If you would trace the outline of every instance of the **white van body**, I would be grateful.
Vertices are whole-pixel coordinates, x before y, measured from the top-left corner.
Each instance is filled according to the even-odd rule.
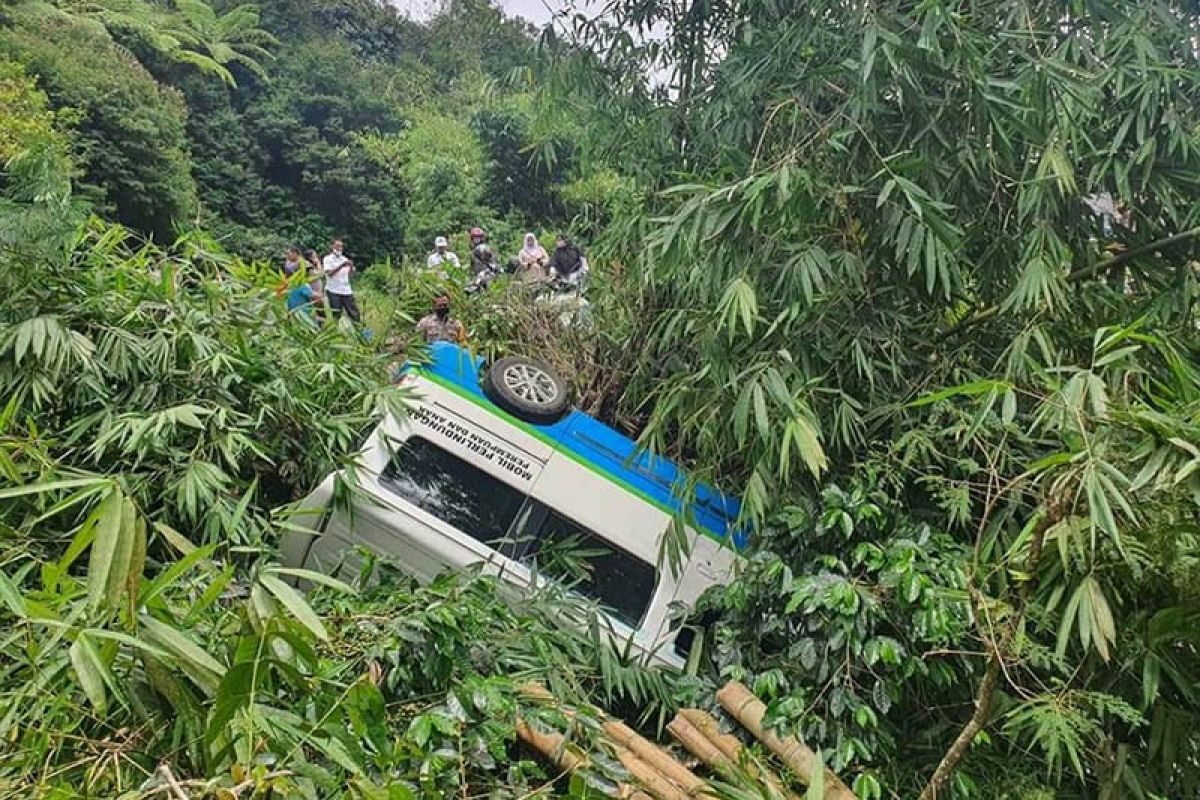
[[[546,580],[558,579],[586,597],[598,601],[618,649],[628,646],[648,663],[681,669],[686,649],[676,642],[669,615],[673,603],[691,607],[705,589],[731,579],[736,557],[731,526],[737,515],[737,502],[702,486],[692,494],[698,499],[685,507],[674,497],[684,478],[670,462],[637,452],[634,442],[577,411],[550,425],[536,425],[519,420],[493,404],[478,386],[479,359],[453,344],[434,345],[431,364],[408,370],[403,382],[419,399],[406,419],[386,418],[368,439],[355,470],[356,499],[343,511],[330,502],[339,476],[331,474],[303,504],[312,533],[293,532],[284,538],[284,564],[353,579],[361,567],[360,547],[384,556],[425,582],[447,569],[456,570],[479,564],[516,588],[527,588],[535,574]],[[659,557],[672,520],[686,520],[687,556],[677,576]],[[588,553],[583,579],[569,559],[556,561],[555,549]]]

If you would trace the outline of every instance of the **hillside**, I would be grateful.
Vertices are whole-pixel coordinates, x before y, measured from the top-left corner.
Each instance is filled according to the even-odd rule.
[[[1200,794],[1200,530],[1200,357],[1196,315],[1200,242],[1200,15],[1179,0],[1005,4],[612,1],[595,19],[565,16],[550,31],[531,30],[483,0],[454,0],[421,24],[374,0],[103,0],[0,3],[0,700],[0,796],[50,798],[235,798],[584,797],[653,789],[605,754],[597,706],[665,746],[675,712],[702,706],[745,743],[752,759],[713,784],[721,798],[780,796],[779,786],[750,776],[772,763],[796,795],[833,797],[833,788],[789,772],[717,707],[717,688],[738,680],[766,702],[766,727],[799,739],[860,798],[1187,798]],[[404,418],[416,401],[391,370],[422,350],[413,326],[443,291],[475,353],[539,355],[567,378],[577,407],[741,501],[737,525],[751,534],[735,580],[707,591],[681,621],[695,636],[682,674],[645,667],[599,632],[611,609],[581,590],[602,556],[568,552],[576,576],[513,599],[496,580],[468,569],[420,586],[383,558],[346,583],[282,564],[279,540],[299,524],[297,502],[354,455],[385,413]],[[513,278],[474,294],[422,267],[437,235],[466,261],[476,225],[505,261],[532,230],[545,245],[570,234],[588,254],[590,325],[564,325]],[[364,323],[323,324],[284,305],[305,277],[280,275],[286,246],[326,252],[343,238]],[[518,734],[566,729],[588,762],[571,777]],[[687,555],[686,517],[658,529],[657,580]],[[530,702],[529,681],[544,682],[568,709]]]

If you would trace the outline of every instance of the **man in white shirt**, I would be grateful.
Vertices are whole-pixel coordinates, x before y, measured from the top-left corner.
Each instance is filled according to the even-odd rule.
[[[322,263],[322,270],[326,279],[325,292],[326,300],[335,317],[340,317],[343,311],[356,323],[360,322],[361,315],[350,285],[350,276],[354,270],[354,265],[343,253],[343,242],[340,238],[333,241],[330,253],[325,256]]]
[[[436,271],[439,277],[444,280],[448,278],[444,265],[448,264],[457,269],[461,269],[459,260],[455,253],[448,251],[448,242],[445,236],[438,236],[434,242],[435,250],[427,257],[427,268],[432,271]]]

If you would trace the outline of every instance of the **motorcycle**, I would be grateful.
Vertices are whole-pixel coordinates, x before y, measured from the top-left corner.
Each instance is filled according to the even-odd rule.
[[[465,294],[472,296],[484,291],[501,273],[493,264],[489,264],[482,270],[474,274],[465,286],[463,290]]]
[[[475,272],[468,283],[464,287],[464,292],[468,295],[474,295],[486,290],[491,283],[502,274],[493,252],[485,245],[481,245],[476,249],[482,263],[482,268]]]
[[[588,328],[592,325],[590,304],[584,295],[587,282],[587,269],[582,269],[570,276],[554,276],[540,286],[534,299],[537,305],[555,315],[560,325],[567,328]]]

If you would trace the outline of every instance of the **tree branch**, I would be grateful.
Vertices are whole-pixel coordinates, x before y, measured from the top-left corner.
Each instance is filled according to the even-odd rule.
[[[989,721],[1003,667],[1003,658],[1017,632],[1036,579],[1037,567],[1041,558],[1046,532],[1065,516],[1065,509],[1060,505],[1052,502],[1042,518],[1036,524],[1032,533],[1025,570],[1031,578],[1021,585],[1016,609],[999,641],[991,645],[991,654],[983,677],[976,693],[975,710],[944,755],[919,796],[919,800],[937,800],[939,791],[950,778],[979,733]]]
[[[1146,244],[1108,258],[1088,267],[1081,267],[1068,274],[1066,280],[1072,283],[1100,275],[1133,259],[1200,237],[1200,227],[1196,227],[1175,235]]]
[[[1200,237],[1200,226],[1135,248],[1100,261],[1093,265],[1079,268],[1069,273],[1064,280],[1069,283],[1074,283],[1097,276],[1139,257]],[[951,336],[961,332],[997,315],[1001,309],[1001,305],[997,304],[980,310],[951,326],[944,335]]]
[[[919,800],[936,800],[941,787],[948,781],[977,735],[983,728],[990,714],[1001,670],[999,655],[993,654],[990,659],[976,697],[974,712],[943,757],[938,766],[919,796]]]

